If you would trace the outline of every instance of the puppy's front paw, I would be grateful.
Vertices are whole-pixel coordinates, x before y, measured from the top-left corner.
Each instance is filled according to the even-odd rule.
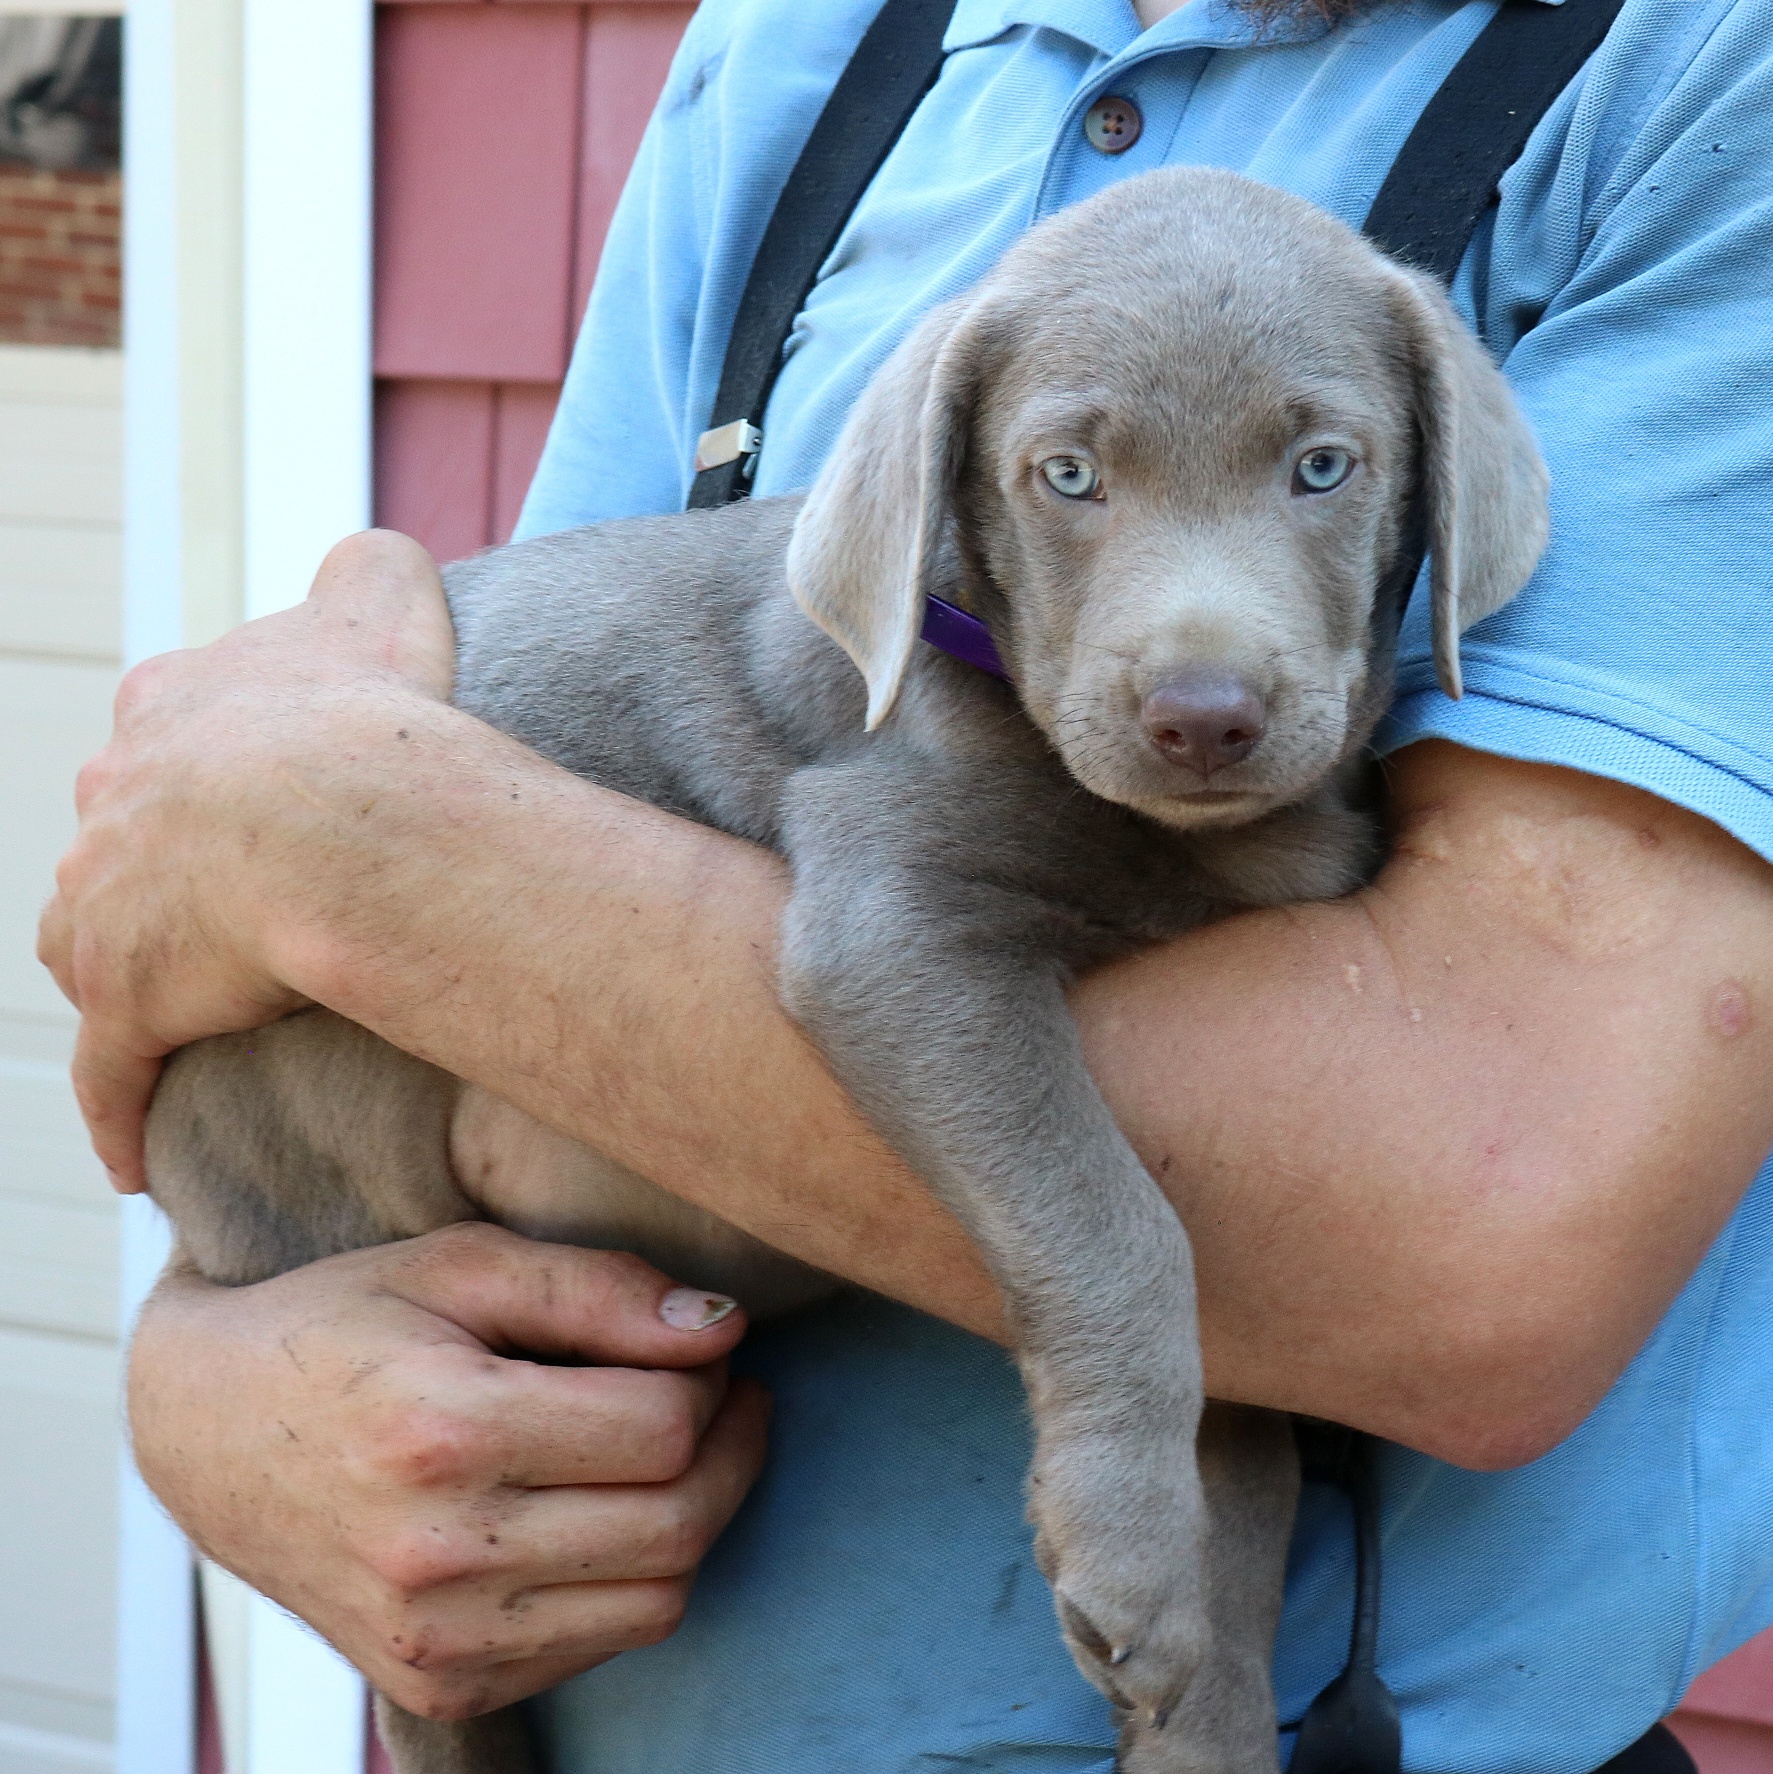
[[[1122,1728],[1115,1774],[1278,1774],[1278,1740],[1270,1720],[1263,1719],[1264,1728],[1226,1736],[1222,1719],[1202,1716],[1186,1696],[1160,1728],[1149,1714],[1127,1714]]]
[[[1165,1437],[1161,1446],[1128,1447],[1122,1438],[1099,1435],[1044,1438],[1031,1478],[1030,1511],[1036,1530],[1036,1556],[1052,1587],[1064,1635],[1081,1672],[1116,1704],[1156,1725],[1167,1718],[1194,1681],[1208,1650],[1209,1622],[1205,1599],[1204,1508],[1191,1442]]]

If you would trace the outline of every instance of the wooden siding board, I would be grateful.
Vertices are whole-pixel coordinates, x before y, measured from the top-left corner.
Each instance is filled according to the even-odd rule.
[[[6,834],[0,864],[0,1012],[61,1022],[72,1015],[49,973],[36,962],[33,941],[39,914],[53,889],[55,863],[75,836],[73,785],[79,766],[103,744],[110,730],[117,672],[105,666],[0,655],[0,707],[6,717],[6,769],[0,772],[0,833]]]
[[[490,542],[494,389],[487,383],[407,381],[383,384],[377,389],[375,521],[415,537],[441,561],[462,558]]]
[[[54,399],[0,399],[0,519],[17,522],[114,525],[121,500],[120,427],[115,409],[70,404]]]
[[[543,448],[558,400],[559,388],[547,385],[510,384],[496,390],[491,512],[491,540],[501,543],[510,540]]]
[[[1773,1729],[1758,1724],[1689,1713],[1682,1709],[1668,1723],[1694,1759],[1701,1774],[1773,1774]]]
[[[1681,1711],[1750,1722],[1773,1728],[1773,1634],[1766,1634],[1751,1640],[1696,1679],[1682,1700]]]
[[[72,1047],[73,1026],[0,1016],[0,1210],[9,1200],[115,1214],[116,1202],[88,1142],[67,1071],[67,1056]],[[62,1049],[55,1060],[40,1057],[44,1050]]]
[[[384,8],[378,16],[376,367],[382,377],[422,376],[495,381],[557,381],[564,373],[568,344],[583,28],[581,9],[557,4],[468,5],[442,0],[434,4]]]
[[[120,649],[117,588],[121,572],[121,535],[117,527],[63,523],[34,524],[0,519],[0,651],[80,658],[101,663],[116,663]]]
[[[115,1533],[116,1477],[119,1463],[118,1356],[111,1347],[0,1328],[0,1411],[12,1445],[33,1450],[33,1458],[7,1464],[6,1508],[0,1511],[0,1590],[13,1604],[0,1613],[0,1716],[15,1726],[68,1737],[96,1752],[108,1727],[113,1677],[114,1576],[110,1558],[90,1556],[93,1547],[108,1547]],[[0,1767],[16,1767],[0,1738]]]
[[[614,208],[678,45],[694,9],[693,5],[663,4],[658,0],[592,6],[585,38],[584,117],[572,308],[575,320],[583,314]]]
[[[114,1201],[102,1201],[91,1207],[67,1206],[12,1196],[0,1191],[0,1326],[68,1335],[101,1342],[117,1336],[118,1215]]]

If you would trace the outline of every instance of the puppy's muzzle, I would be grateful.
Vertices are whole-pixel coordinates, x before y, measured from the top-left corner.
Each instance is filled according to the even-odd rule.
[[[1166,760],[1191,771],[1206,782],[1218,771],[1246,760],[1265,733],[1266,711],[1262,698],[1243,681],[1228,672],[1193,667],[1170,676],[1146,696],[1140,713],[1148,741]]]

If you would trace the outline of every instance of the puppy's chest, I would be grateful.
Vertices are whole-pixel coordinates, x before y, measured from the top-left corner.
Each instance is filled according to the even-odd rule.
[[[1037,929],[1057,958],[1074,967],[1090,966],[1245,910],[1340,897],[1369,880],[1382,854],[1379,825],[1362,801],[1330,783],[1310,805],[1282,809],[1246,826],[1205,833],[1178,833],[1099,803],[1085,811],[1071,800],[1072,817],[1048,825],[1044,855],[1024,872],[1026,888],[1046,909]]]

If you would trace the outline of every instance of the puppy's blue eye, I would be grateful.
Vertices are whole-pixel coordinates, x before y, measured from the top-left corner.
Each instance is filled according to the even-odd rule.
[[[1353,457],[1346,451],[1329,447],[1312,450],[1300,459],[1295,469],[1294,482],[1295,491],[1311,494],[1326,493],[1340,486],[1348,477],[1354,465]]]
[[[1096,495],[1100,487],[1100,478],[1096,470],[1084,460],[1073,456],[1061,455],[1048,459],[1040,464],[1040,472],[1054,490],[1069,499],[1087,499]]]

